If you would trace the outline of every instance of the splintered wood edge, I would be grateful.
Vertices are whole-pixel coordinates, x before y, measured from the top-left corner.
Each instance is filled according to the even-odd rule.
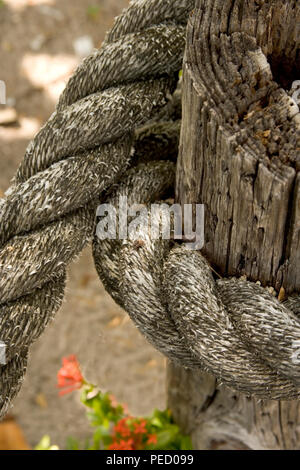
[[[187,36],[187,47],[184,64],[183,118],[177,181],[177,193],[181,201],[185,192],[190,202],[206,202],[214,215],[209,220],[211,226],[207,229],[215,237],[210,237],[204,249],[215,266],[219,267],[223,275],[245,274],[251,279],[272,285],[279,290],[283,285],[288,292],[300,291],[300,197],[299,193],[300,145],[300,116],[297,104],[274,78],[268,59],[272,53],[280,54],[277,43],[270,41],[270,30],[279,26],[262,22],[265,5],[254,12],[252,3],[244,7],[244,15],[237,15],[234,7],[230,10],[232,17],[225,22],[221,20],[223,11],[230,4],[242,3],[227,0],[223,3],[212,0],[205,10],[203,1],[199,0],[198,7],[190,18]],[[280,25],[288,31],[281,31],[282,45],[287,48],[289,57],[296,58],[299,38],[295,32],[300,8],[291,2],[282,2],[281,13],[285,18],[291,18],[291,24]],[[221,230],[219,224],[231,223],[230,231]],[[269,15],[269,21],[280,23],[278,17]],[[196,133],[203,134],[195,145]],[[227,192],[227,198],[222,196],[217,192]],[[212,218],[216,218],[216,227],[212,226]],[[268,36],[262,32],[269,31]]]

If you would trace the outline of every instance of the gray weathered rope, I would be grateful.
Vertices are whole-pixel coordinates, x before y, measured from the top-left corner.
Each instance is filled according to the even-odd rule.
[[[4,414],[20,386],[26,365],[28,347],[41,333],[61,303],[66,266],[82,249],[94,232],[95,210],[101,193],[118,180],[127,167],[132,156],[133,130],[153,118],[165,105],[176,84],[178,71],[181,67],[185,40],[185,26],[192,2],[155,1],[153,10],[141,15],[142,2],[133,4],[126,21],[131,18],[140,19],[140,27],[133,31],[124,39],[125,49],[118,40],[123,34],[117,24],[114,29],[114,38],[107,40],[104,46],[83,63],[74,74],[61,98],[56,111],[28,147],[13,184],[7,193],[7,198],[0,201],[1,232],[0,267],[0,339],[6,346],[6,365],[1,366],[0,393],[0,414]],[[42,294],[47,287],[47,295]]]
[[[4,414],[20,386],[25,371],[29,345],[40,335],[59,307],[63,297],[66,266],[93,236],[95,229],[95,210],[105,191],[116,185],[115,194],[110,189],[111,199],[123,192],[135,201],[146,202],[162,198],[174,182],[174,168],[170,162],[155,162],[134,168],[119,181],[130,164],[134,146],[138,149],[149,135],[145,129],[139,133],[135,145],[133,134],[135,129],[160,115],[176,85],[176,75],[181,66],[185,39],[185,24],[194,4],[191,0],[140,0],[134,2],[117,20],[102,48],[84,61],[70,80],[58,104],[56,111],[30,144],[6,198],[0,201],[1,234],[0,239],[0,340],[6,344],[6,364],[0,368],[0,415]],[[183,248],[170,249],[166,242],[153,242],[145,233],[145,245],[138,249],[130,242],[126,244],[94,241],[95,264],[104,283],[115,299],[124,306],[147,338],[169,357],[188,367],[203,367],[234,388],[266,398],[294,398],[299,396],[299,322],[293,312],[299,313],[299,297],[290,299],[286,305],[281,304],[262,289],[244,281],[214,281],[209,267],[200,254],[189,252]],[[169,123],[166,142],[177,142],[175,135],[179,123]],[[165,138],[158,125],[150,133],[163,136],[152,141],[162,143]]]
[[[281,399],[286,398],[295,398],[299,396],[299,345],[300,325],[297,317],[266,290],[254,283],[234,279],[215,282],[209,265],[200,253],[187,250],[182,247],[171,250],[167,240],[152,240],[149,234],[143,233],[141,246],[136,247],[135,241],[102,240],[94,236],[93,253],[99,277],[114,299],[125,309],[141,331],[153,345],[172,360],[187,367],[199,367],[212,373],[226,384],[238,390],[265,398]],[[107,201],[116,207],[120,196],[128,196],[128,205],[153,202],[154,193],[158,198],[163,196],[162,189],[170,187],[174,181],[170,164],[162,163],[141,165],[130,170]],[[298,297],[293,308],[300,305]],[[157,186],[163,182],[160,192]],[[169,183],[163,180],[168,175]]]

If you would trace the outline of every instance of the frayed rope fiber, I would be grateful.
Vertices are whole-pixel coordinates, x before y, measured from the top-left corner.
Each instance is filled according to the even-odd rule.
[[[83,61],[69,81],[52,116],[30,144],[5,199],[0,200],[1,231],[0,236],[0,360],[0,416],[4,415],[19,390],[25,373],[29,347],[41,334],[60,306],[63,298],[67,266],[94,236],[93,253],[99,277],[114,299],[125,308],[137,326],[150,342],[169,358],[186,367],[199,368],[211,372],[223,382],[237,390],[264,398],[291,399],[300,397],[299,297],[295,296],[281,304],[260,286],[243,280],[214,280],[210,267],[200,253],[176,245],[172,248],[167,240],[154,240],[146,233],[144,244],[137,250],[133,242],[122,243],[117,240],[100,241],[95,235],[96,209],[100,202],[114,201],[121,195],[127,195],[130,202],[150,203],[167,197],[175,182],[175,163],[168,161],[147,161],[147,154],[174,153],[174,145],[178,144],[179,120],[174,92],[183,58],[187,18],[194,6],[194,0],[141,0],[132,2],[117,20],[101,48]]]

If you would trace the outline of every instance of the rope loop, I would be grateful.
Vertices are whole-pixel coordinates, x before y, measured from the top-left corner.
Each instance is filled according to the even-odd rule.
[[[175,179],[175,163],[167,160],[176,154],[179,140],[180,118],[177,84],[183,58],[187,20],[195,4],[195,0],[134,0],[116,21],[101,49],[85,59],[70,79],[52,116],[29,145],[11,187],[0,201],[0,416],[4,415],[19,390],[25,373],[29,347],[40,336],[59,308],[63,298],[67,266],[92,239],[96,270],[104,285],[116,302],[125,308],[139,329],[151,343],[170,359],[186,367],[202,369],[215,375],[220,381],[237,390],[263,398],[282,399],[298,399],[300,391],[300,296],[293,296],[282,304],[262,287],[241,279],[215,280],[210,267],[200,252],[192,251],[163,239],[154,240],[146,229],[140,247],[130,240],[100,240],[96,235],[96,209],[100,202],[114,203],[122,194],[133,203],[149,204],[170,197]]]

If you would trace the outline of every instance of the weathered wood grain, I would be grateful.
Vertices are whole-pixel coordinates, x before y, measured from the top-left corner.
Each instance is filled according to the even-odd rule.
[[[246,275],[248,279],[272,286],[279,291],[282,286],[287,293],[300,292],[300,109],[288,93],[293,81],[300,78],[299,39],[300,4],[292,0],[249,1],[229,0],[198,0],[188,26],[187,48],[184,62],[183,81],[183,113],[177,179],[177,201],[184,203],[205,203],[206,211],[204,254],[222,276],[235,276]],[[168,390],[169,404],[177,420],[192,436],[196,448],[300,449],[300,402],[260,402],[217,385],[213,377],[168,365]]]
[[[267,59],[274,51],[276,61],[279,56],[277,3],[281,13],[291,23],[281,24],[280,47],[287,48],[287,58],[296,60],[295,54],[299,47],[299,40],[290,32],[297,29],[294,23],[300,9],[295,2],[271,2],[273,14],[268,23],[268,13],[265,22],[263,35],[261,21],[262,13],[258,8],[255,17],[252,2],[225,2],[211,1],[203,8],[203,2],[199,2],[199,6],[190,22],[188,33],[188,46],[184,68],[183,117],[177,179],[177,199],[185,202],[204,203],[206,207],[205,244],[204,253],[222,275],[246,275],[249,279],[272,285],[278,290],[283,286],[287,292],[300,291],[299,248],[299,184],[297,180],[300,162],[299,145],[300,119],[299,108],[275,79]],[[225,33],[222,22],[216,24],[214,17],[209,17],[210,5],[215,16],[217,11],[222,12],[223,3],[233,5],[228,29]],[[246,20],[238,21],[239,15]],[[269,26],[269,37],[265,33]],[[291,33],[287,37],[286,29]],[[249,35],[252,29],[253,37]]]

